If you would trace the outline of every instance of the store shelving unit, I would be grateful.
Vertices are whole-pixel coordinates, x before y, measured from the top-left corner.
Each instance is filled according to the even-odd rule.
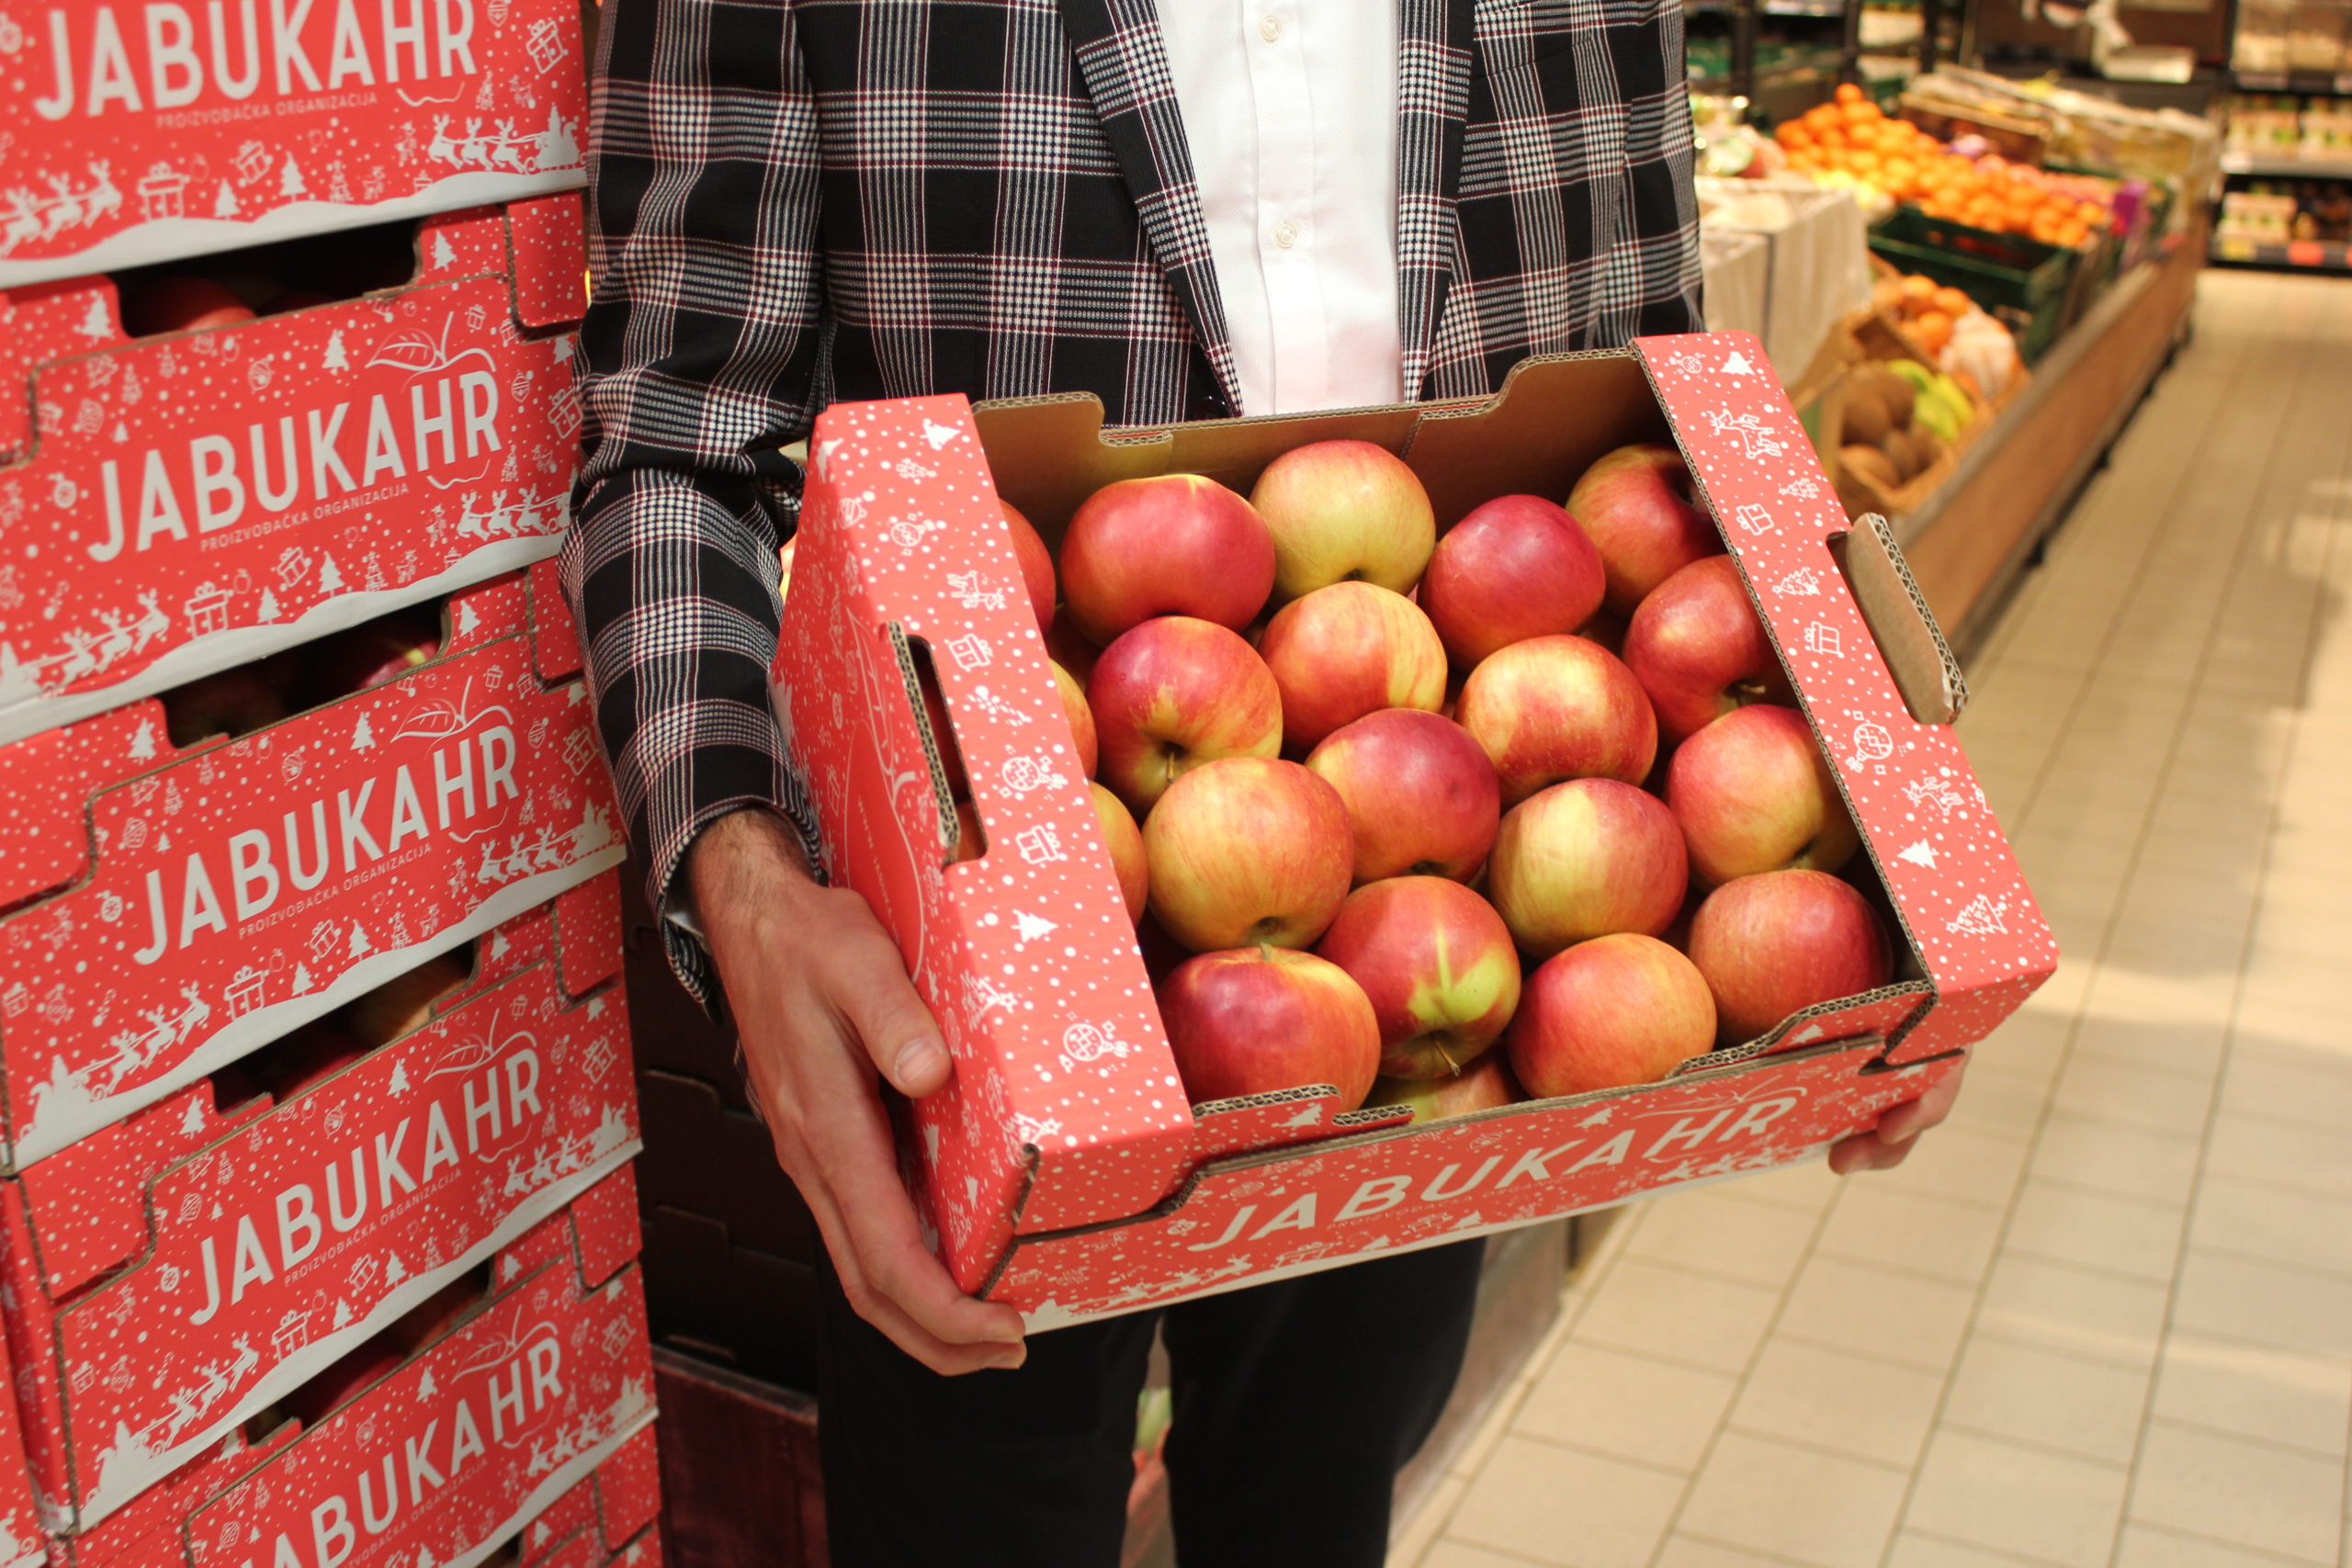
[[[2338,273],[2352,273],[2352,245],[2342,242],[2310,240],[2272,243],[2217,236],[2211,243],[2210,259],[2217,264],[2267,269]]]

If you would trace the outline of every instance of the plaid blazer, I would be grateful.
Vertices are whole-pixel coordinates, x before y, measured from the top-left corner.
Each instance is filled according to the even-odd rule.
[[[1241,413],[1234,362],[1153,0],[605,0],[590,146],[594,295],[582,331],[586,453],[564,578],[585,637],[598,722],[657,909],[695,833],[723,812],[768,802],[808,830],[809,813],[767,705],[765,681],[778,625],[776,548],[794,525],[800,476],[781,453],[830,401],[961,391],[976,399],[1080,390],[1101,397],[1108,423],[1143,425]],[[1398,254],[1405,386],[1430,399],[1489,392],[1522,356],[1699,329],[1699,274],[1680,0],[1400,0]],[[712,1001],[708,958],[686,929],[664,919],[672,956],[689,989]]]

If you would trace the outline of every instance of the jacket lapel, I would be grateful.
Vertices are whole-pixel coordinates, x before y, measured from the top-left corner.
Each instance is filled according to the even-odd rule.
[[[1472,49],[1472,0],[1398,0],[1399,25],[1397,253],[1405,397],[1419,399],[1430,365],[1436,328],[1453,275],[1458,235],[1457,207]]]
[[[1059,0],[1080,74],[1134,198],[1146,239],[1183,305],[1228,407],[1240,411],[1239,389],[1203,213],[1154,0]]]

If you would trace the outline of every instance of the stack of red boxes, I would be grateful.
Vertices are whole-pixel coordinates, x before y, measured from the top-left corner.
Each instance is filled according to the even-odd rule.
[[[658,1558],[652,1391],[631,1170],[639,1135],[621,971],[620,832],[553,566],[578,454],[571,331],[584,306],[578,132],[585,112],[581,22],[571,0],[406,0],[255,13],[99,3],[46,12],[46,30],[0,55],[0,1300],[14,1398],[0,1400],[0,1563],[304,1568],[592,1568]]]

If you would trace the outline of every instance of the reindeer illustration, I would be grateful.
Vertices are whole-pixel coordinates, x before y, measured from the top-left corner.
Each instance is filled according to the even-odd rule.
[[[513,118],[508,118],[498,120],[496,140],[488,156],[493,164],[509,168],[518,173],[528,172],[528,163],[525,150],[527,139],[518,139],[514,134]]]
[[[96,641],[96,651],[99,669],[110,667],[116,660],[131,651],[134,630],[132,623],[113,611],[104,611],[98,615],[105,628]]]
[[[26,241],[41,237],[43,231],[41,217],[37,197],[31,190],[22,187],[13,187],[6,193],[6,209],[0,212],[0,251],[11,251]]]
[[[188,1004],[179,1017],[175,1040],[183,1043],[209,1020],[212,1010],[194,985],[184,985],[181,991],[182,998]]]
[[[96,181],[83,195],[85,222],[95,222],[118,211],[122,204],[122,194],[110,179],[110,163],[95,160],[89,164]]]
[[[447,134],[448,116],[435,115],[431,141],[426,149],[426,157],[431,160],[457,162],[457,146]]]
[[[136,648],[141,649],[170,629],[170,618],[159,608],[155,592],[152,591],[142,591],[138,595],[141,614],[133,627],[137,634]]]
[[[232,1347],[238,1353],[230,1365],[229,1373],[233,1382],[241,1383],[250,1377],[258,1366],[259,1355],[247,1338],[241,1336],[232,1341]]]
[[[66,651],[57,659],[56,677],[62,681],[70,681],[96,671],[102,666],[96,651],[96,637],[89,632],[76,629],[65,634]]]
[[[71,189],[67,176],[44,175],[53,193],[52,197],[44,199],[44,220],[40,237],[46,239],[62,230],[78,225],[85,220],[82,198]]]
[[[481,131],[481,117],[469,117],[464,133],[458,141],[452,161],[461,165],[483,164],[487,162],[485,140]]]

